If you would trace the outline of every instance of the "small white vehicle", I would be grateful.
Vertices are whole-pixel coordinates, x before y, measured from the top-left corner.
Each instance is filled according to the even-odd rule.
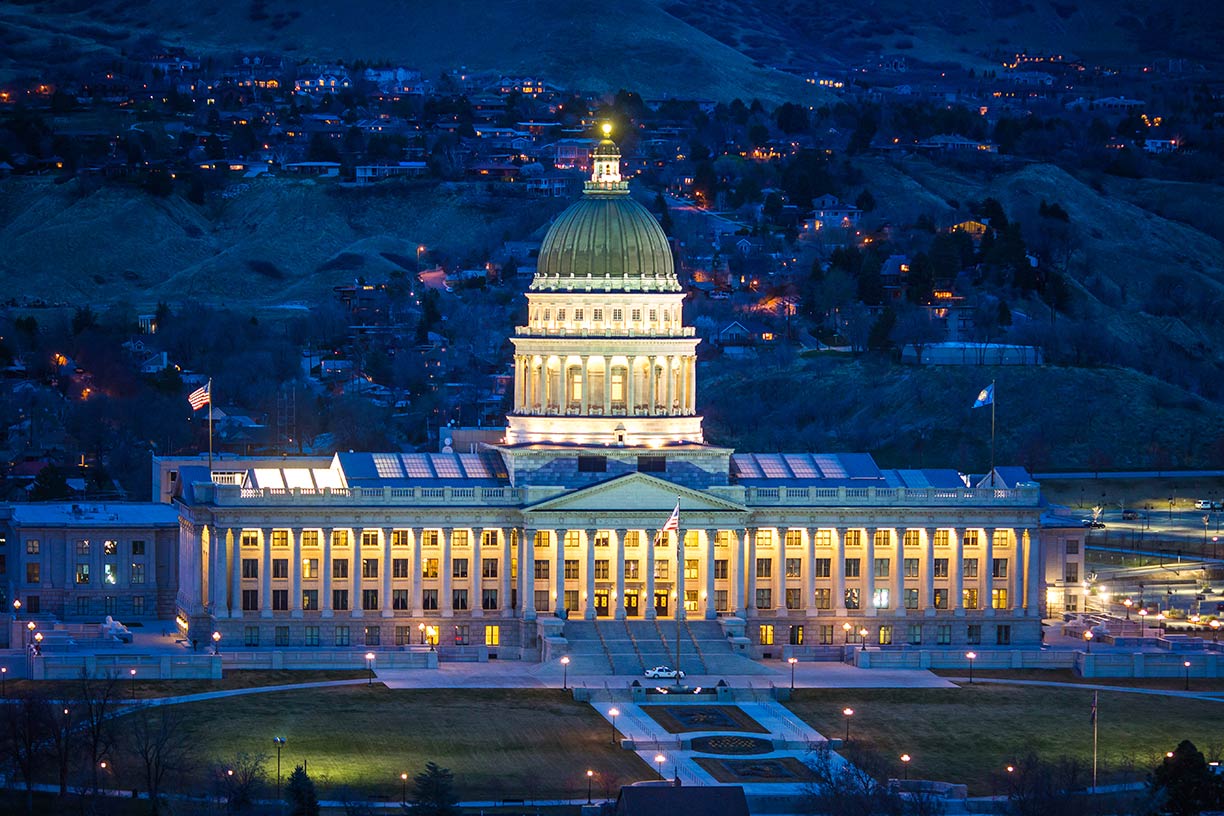
[[[649,679],[682,679],[686,676],[684,672],[667,666],[658,666],[652,668],[646,669],[644,673],[645,677]]]

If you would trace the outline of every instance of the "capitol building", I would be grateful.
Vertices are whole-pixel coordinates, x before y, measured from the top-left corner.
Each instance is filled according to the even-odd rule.
[[[629,194],[615,143],[603,140],[582,198],[557,218],[545,237],[529,291],[526,325],[514,329],[514,406],[501,442],[458,453],[339,453],[332,457],[229,458],[209,466],[200,458],[155,458],[155,487],[178,514],[178,550],[158,587],[177,585],[177,595],[141,602],[141,608],[172,608],[183,637],[206,645],[214,632],[229,646],[305,650],[433,645],[445,657],[547,660],[576,638],[629,641],[640,656],[655,633],[704,627],[749,657],[815,654],[851,643],[888,647],[1036,646],[1049,584],[1063,579],[1063,541],[1043,546],[1041,490],[1020,467],[973,478],[951,469],[881,469],[867,453],[741,453],[706,441],[698,408],[696,333],[683,322],[682,293],[667,238],[653,216]],[[43,588],[42,608],[72,614],[69,585],[60,594]],[[27,597],[40,590],[18,584],[11,592]]]

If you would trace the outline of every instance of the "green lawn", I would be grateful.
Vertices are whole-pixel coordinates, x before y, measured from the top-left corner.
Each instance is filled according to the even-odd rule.
[[[1114,686],[1160,690],[1181,691],[1185,689],[1184,677],[1136,678],[1082,677],[1070,669],[1027,669],[1013,670],[979,669],[974,672],[976,678],[1003,679],[1068,683],[1080,685]],[[1191,676],[1189,686],[1192,693],[1224,692],[1224,678],[1204,678]],[[934,669],[933,674],[948,677],[966,677],[966,669]]]
[[[286,775],[305,758],[311,776],[324,787],[323,796],[345,785],[364,795],[395,799],[401,794],[400,773],[417,774],[429,760],[452,770],[461,799],[543,799],[586,795],[586,769],[595,770],[595,793],[654,776],[654,772],[633,753],[611,745],[610,725],[588,705],[576,702],[561,690],[395,690],[363,685],[261,694],[178,706],[190,717],[187,738],[196,745],[201,764],[221,763],[238,752],[270,754],[270,773],[275,775],[274,735],[286,737],[282,769]]]
[[[349,670],[239,670],[227,671],[221,680],[152,680],[138,679],[134,682],[122,677],[117,678],[120,697],[126,702],[134,695],[141,700],[157,697],[174,697],[221,690],[356,679],[365,679],[369,674],[363,669]],[[71,698],[80,692],[80,682],[75,680],[49,681],[8,680],[5,685],[8,695],[17,696],[33,692],[58,697]]]
[[[957,689],[882,689],[798,690],[789,706],[797,715],[828,737],[843,737],[845,725],[844,707],[852,707],[851,741],[877,751],[902,771],[897,756],[911,754],[910,775],[968,784],[971,793],[989,794],[1006,765],[1031,751],[1050,761],[1066,755],[1080,760],[1090,773],[1092,751],[1091,690],[978,684]],[[1224,750],[1224,703],[1119,693],[1101,692],[1099,706],[1100,781],[1137,781],[1182,739],[1189,739],[1210,758]]]

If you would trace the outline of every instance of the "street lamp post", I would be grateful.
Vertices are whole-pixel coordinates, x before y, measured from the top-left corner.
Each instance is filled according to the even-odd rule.
[[[1089,654],[1091,653],[1091,644],[1094,634],[1091,630],[1085,631],[1083,636],[1086,644],[1086,653]]]
[[[568,665],[570,664],[570,660],[569,656],[564,656],[559,660],[563,667],[563,690],[567,690]]]
[[[847,644],[849,643],[849,635],[852,629],[852,625],[848,622],[844,622],[842,626],[844,634],[844,643]]]
[[[425,631],[426,627],[423,622],[418,625],[420,640],[420,645],[424,645],[425,641]]]
[[[41,654],[41,644],[44,637],[42,632],[36,632],[34,636],[36,648],[35,650],[36,654]]]
[[[976,652],[970,651],[965,654],[968,661],[969,669],[969,684],[974,684],[973,676],[974,662],[977,656]]]
[[[1222,625],[1220,619],[1213,619],[1210,624],[1213,631],[1213,643],[1218,643],[1219,632]]]
[[[1159,630],[1163,636],[1165,629],[1165,624],[1166,616],[1164,612],[1159,612],[1157,616]]]
[[[1131,609],[1134,603],[1132,599],[1126,598],[1122,602],[1126,610],[1126,619],[1129,623]]]
[[[365,658],[367,663],[368,677],[368,686],[372,686],[373,676],[374,678],[373,666],[376,655],[372,652],[366,652]]]
[[[214,631],[211,636],[214,644],[214,654],[219,655],[220,651],[219,644],[222,636],[219,631]]]
[[[611,719],[611,744],[615,746],[616,740],[615,741],[616,732],[616,718],[620,713],[617,708],[614,707],[609,710],[609,714]]]
[[[848,707],[843,709],[843,714],[845,718],[845,724],[844,743],[848,743],[850,738],[850,729],[851,719],[855,712],[853,708]]]
[[[794,657],[789,657],[788,662],[791,668],[790,687],[791,691],[794,691],[795,687],[795,669],[798,659]]]
[[[908,770],[909,764],[912,758],[908,753],[903,753],[900,757],[901,762],[903,763],[904,779],[908,781]]]
[[[1138,613],[1141,620],[1141,638],[1146,638],[1146,619],[1149,614],[1147,608],[1141,608]]]
[[[281,766],[281,753],[286,740],[283,736],[277,736],[272,739],[276,747],[277,755],[277,777],[276,796],[278,803],[278,810],[281,800],[281,781],[282,777]]]
[[[3,667],[0,667],[0,698],[7,699],[6,686],[7,666]]]
[[[35,622],[31,620],[27,623],[26,630],[27,628],[26,638],[23,642],[23,647],[28,646],[29,644],[29,639],[32,638],[36,626]]]
[[[406,772],[400,773],[401,785],[401,805],[406,805],[406,787],[408,776]]]
[[[1185,678],[1184,690],[1189,691],[1190,689],[1189,684],[1191,663],[1188,659],[1183,662]]]
[[[136,686],[135,684],[137,672],[136,668],[130,668],[129,673],[131,684],[131,691],[133,702],[137,702]]]
[[[866,639],[869,633],[867,627],[861,627],[858,633],[860,637],[860,652],[865,651],[866,645]]]
[[[654,760],[658,766],[658,772],[661,779],[665,778],[663,777],[663,764],[665,760],[665,756],[660,753],[655,756]]]
[[[19,599],[14,599],[13,604],[14,614],[14,618],[17,619],[19,615],[22,604]]]
[[[589,768],[586,773],[588,784],[588,800],[587,804],[590,805],[592,804],[592,783],[594,771]]]

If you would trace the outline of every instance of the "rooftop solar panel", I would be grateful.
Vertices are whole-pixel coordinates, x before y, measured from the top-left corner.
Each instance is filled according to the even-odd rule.
[[[751,454],[732,454],[732,462],[737,467],[739,478],[756,479],[764,478],[764,475]]]
[[[302,488],[309,489],[314,487],[311,470],[307,468],[288,468],[283,471],[285,486],[289,488]]]
[[[840,461],[835,455],[823,454],[813,454],[813,459],[815,464],[820,470],[824,477],[830,479],[842,479],[847,478],[847,473]]]
[[[766,478],[773,479],[785,479],[790,477],[790,472],[786,467],[779,454],[756,454],[755,458]]]
[[[459,455],[460,463],[465,473],[468,478],[491,478],[491,474],[488,469],[487,465],[480,455],[472,453],[463,453]]]

